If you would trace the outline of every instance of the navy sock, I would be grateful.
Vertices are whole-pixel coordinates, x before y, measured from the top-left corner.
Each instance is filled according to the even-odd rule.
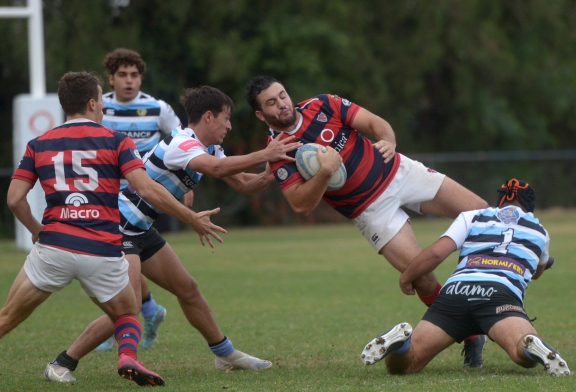
[[[69,356],[66,352],[67,351],[62,351],[56,358],[53,363],[57,364],[57,365],[65,367],[71,371],[74,371],[77,367],[79,360],[76,360]]]

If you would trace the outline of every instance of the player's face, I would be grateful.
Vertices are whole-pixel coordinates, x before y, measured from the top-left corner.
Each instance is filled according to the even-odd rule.
[[[116,96],[116,99],[121,102],[127,102],[136,98],[140,90],[142,82],[142,76],[135,65],[121,65],[114,74],[108,76],[108,80],[110,85],[114,91]]]
[[[227,134],[231,131],[232,127],[231,122],[231,108],[226,106],[217,116],[213,116],[211,120],[211,129],[210,134],[212,141],[208,144],[222,144]]]
[[[296,111],[290,97],[281,84],[276,82],[266,89],[261,92],[256,98],[262,110],[256,111],[256,116],[274,130],[283,131],[291,130],[297,124],[297,118]]]

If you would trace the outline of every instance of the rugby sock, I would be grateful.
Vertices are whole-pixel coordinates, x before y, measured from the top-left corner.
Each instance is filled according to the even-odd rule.
[[[66,351],[62,351],[56,358],[52,363],[61,366],[65,367],[71,371],[74,371],[77,367],[79,360],[74,359],[67,354]]]
[[[114,323],[115,329],[115,338],[118,344],[118,354],[124,354],[137,361],[137,350],[141,335],[141,325],[136,315],[126,314],[119,317]]]
[[[430,306],[435,300],[438,296],[442,287],[441,283],[437,283],[436,287],[433,293],[425,296],[418,293],[418,295],[420,299],[425,305]]]
[[[397,354],[401,354],[405,353],[410,349],[411,345],[411,338],[410,338],[404,342],[403,343],[401,346],[396,349],[395,348],[392,352],[396,353]]]
[[[223,340],[219,342],[214,344],[210,344],[209,346],[211,350],[216,356],[223,357],[227,357],[232,354],[235,350],[233,345],[231,341],[228,337],[224,337],[224,339]]]
[[[156,302],[153,297],[151,292],[147,297],[142,300],[142,306],[141,310],[142,316],[146,319],[152,318],[157,312],[158,310],[158,306],[157,302]]]

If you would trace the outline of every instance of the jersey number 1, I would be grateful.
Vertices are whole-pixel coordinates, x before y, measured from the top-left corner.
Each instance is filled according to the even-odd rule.
[[[512,241],[514,232],[514,230],[510,228],[502,232],[503,237],[504,235],[504,240],[496,247],[492,250],[496,253],[506,254],[507,252],[507,248]]]

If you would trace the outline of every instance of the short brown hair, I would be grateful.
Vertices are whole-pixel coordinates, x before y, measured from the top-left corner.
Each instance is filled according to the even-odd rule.
[[[144,74],[146,68],[146,64],[139,53],[133,50],[124,48],[118,48],[110,52],[106,55],[104,59],[104,65],[110,75],[114,75],[120,66],[127,66],[132,65],[136,66],[140,74]]]
[[[188,119],[188,123],[195,124],[199,122],[203,114],[209,111],[213,113],[216,116],[227,107],[232,111],[234,106],[231,98],[227,95],[218,89],[210,86],[201,86],[199,87],[189,88],[185,90],[180,99],[180,101],[186,112]]]
[[[64,74],[58,83],[58,95],[60,103],[66,115],[81,114],[86,113],[87,103],[92,99],[98,101],[99,97],[99,91],[98,86],[101,86],[99,78],[93,73],[83,71],[81,72],[69,72]]]

